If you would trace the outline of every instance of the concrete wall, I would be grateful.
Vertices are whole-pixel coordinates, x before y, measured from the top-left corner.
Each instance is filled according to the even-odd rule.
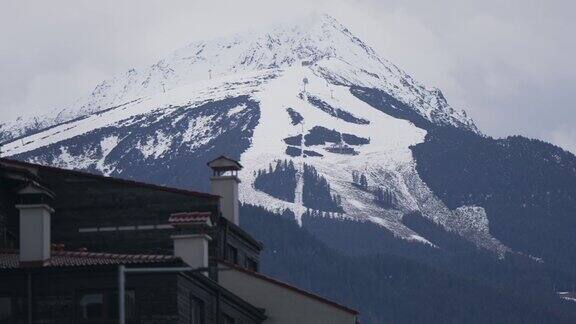
[[[356,324],[356,315],[334,305],[327,303],[284,286],[245,272],[235,269],[231,270],[221,271],[219,275],[219,284],[250,303],[258,307],[265,308],[268,319],[264,323],[277,324],[321,324],[325,323],[336,324]],[[222,267],[228,267],[223,264]]]
[[[207,268],[209,265],[209,242],[211,238],[204,234],[187,234],[185,235],[173,235],[172,237],[174,241],[174,255],[180,257],[189,267],[196,268]]]
[[[19,247],[20,251],[20,261],[28,262],[33,261],[43,261],[50,258],[51,246],[51,213],[54,211],[47,205],[37,204],[39,205],[15,205],[20,211],[20,243]]]

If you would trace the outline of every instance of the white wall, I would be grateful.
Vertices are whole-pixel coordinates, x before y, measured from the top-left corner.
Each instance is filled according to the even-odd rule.
[[[352,324],[356,324],[356,315],[339,308],[283,286],[241,271],[236,269],[232,269],[219,272],[219,284],[255,306],[263,308],[266,310],[267,321],[264,323],[277,324]],[[221,267],[228,267],[222,264]]]
[[[190,268],[203,268],[208,267],[209,261],[209,245],[210,237],[204,234],[186,234],[182,235],[174,235],[172,236],[174,247],[174,255],[181,258]]]
[[[215,177],[211,177],[211,183],[212,193],[221,196],[220,203],[220,208],[223,216],[233,223],[239,226],[239,202],[238,183],[241,181],[235,176],[219,176]]]
[[[53,211],[49,206],[41,204],[35,205],[15,205],[20,211],[19,221],[20,225],[19,243],[20,253],[20,261],[26,262],[43,261],[50,259],[51,247],[51,214]]]

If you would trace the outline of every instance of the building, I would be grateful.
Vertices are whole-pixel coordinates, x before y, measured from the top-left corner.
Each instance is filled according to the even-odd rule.
[[[0,159],[0,323],[119,323],[120,314],[131,323],[357,323],[357,313],[351,309],[265,276],[259,272],[259,255],[263,245],[239,227],[238,188],[238,172],[242,167],[239,163],[225,157],[219,157],[208,164],[213,171],[211,194],[165,187],[4,159]]]

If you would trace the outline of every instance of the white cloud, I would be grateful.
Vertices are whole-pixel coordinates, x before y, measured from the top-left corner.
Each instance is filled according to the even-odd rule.
[[[565,124],[551,131],[544,134],[544,138],[548,140],[552,143],[565,149],[576,155],[576,129],[573,124]]]

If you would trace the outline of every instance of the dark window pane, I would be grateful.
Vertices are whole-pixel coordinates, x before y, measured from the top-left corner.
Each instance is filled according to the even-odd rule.
[[[80,295],[78,306],[79,312],[79,317],[82,319],[99,319],[104,317],[104,298],[103,293],[88,293]]]
[[[190,296],[190,324],[204,324],[205,314],[205,306],[204,301],[201,300],[193,296]]]
[[[227,252],[228,260],[236,264],[238,264],[238,250],[233,246],[229,244],[227,246]]]
[[[246,258],[245,267],[248,269],[252,271],[257,272],[258,270],[258,263],[253,259],[248,257]]]
[[[69,323],[72,319],[72,309],[73,303],[71,295],[38,295],[35,299],[33,309],[33,318],[40,323]]]

